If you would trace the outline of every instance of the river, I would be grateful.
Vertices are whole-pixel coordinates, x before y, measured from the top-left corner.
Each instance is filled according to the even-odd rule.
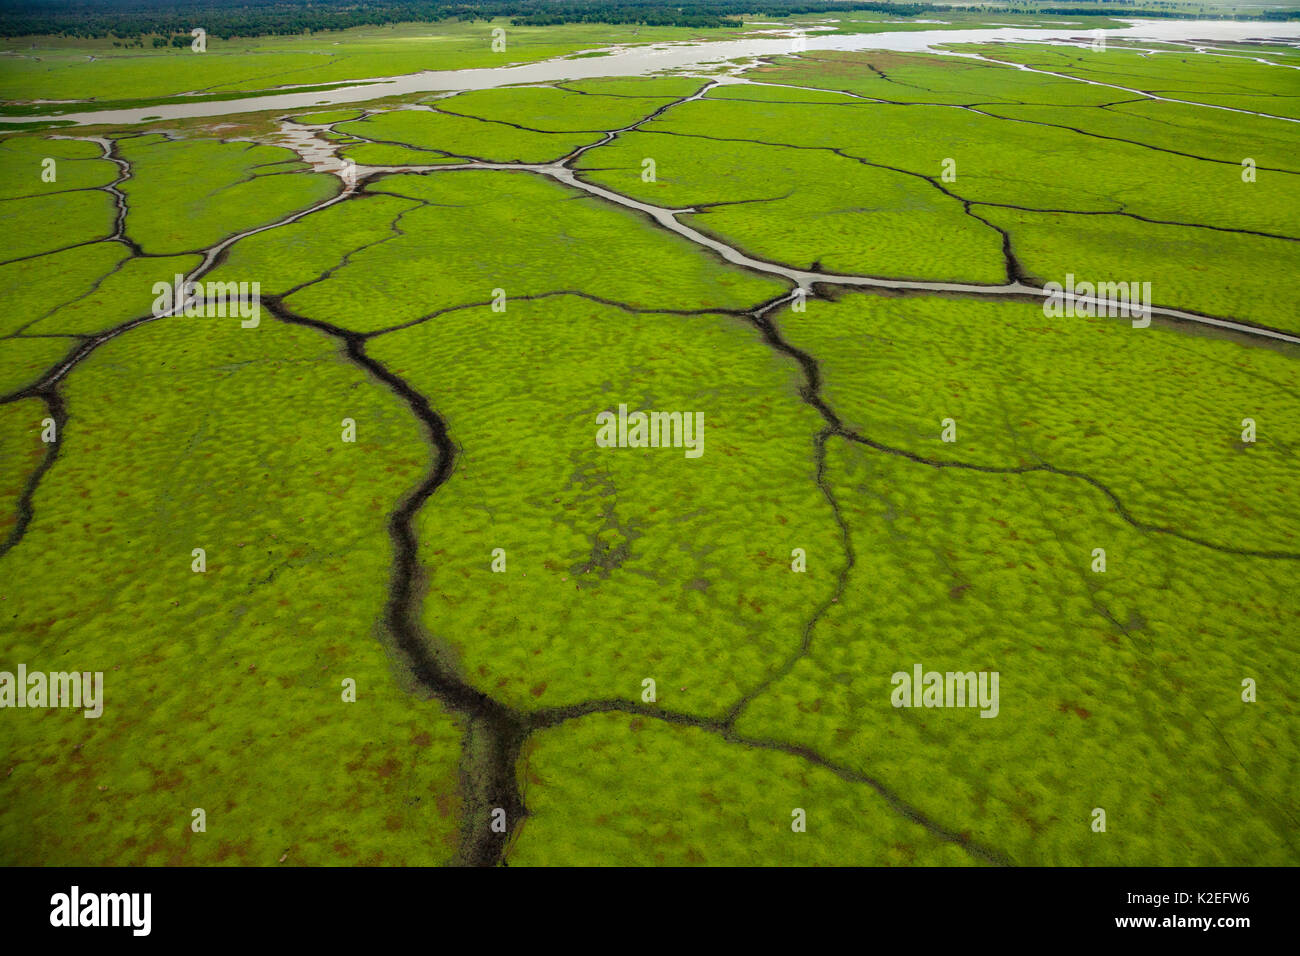
[[[402,76],[369,78],[329,91],[288,92],[276,95],[76,113],[0,117],[0,123],[28,123],[51,119],[79,124],[131,125],[147,121],[211,117],[258,111],[296,111],[332,107],[403,94],[487,89],[516,84],[535,84],[588,79],[645,75],[668,70],[690,70],[731,61],[791,54],[796,44],[803,50],[884,50],[900,52],[941,52],[940,45],[1000,42],[1037,42],[1091,39],[1095,34],[1081,25],[1065,25],[1049,28],[1008,27],[995,29],[929,30],[855,34],[807,33],[797,38],[762,36],[749,39],[671,43],[611,48],[608,56],[564,56],[521,65],[448,71],[426,71]],[[1249,39],[1300,42],[1300,22],[1147,20],[1125,20],[1127,27],[1103,31],[1107,40],[1191,41],[1224,42]]]

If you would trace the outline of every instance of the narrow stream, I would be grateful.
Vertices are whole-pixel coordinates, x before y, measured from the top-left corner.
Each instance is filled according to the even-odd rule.
[[[386,174],[426,174],[470,170],[486,170],[524,172],[543,175],[610,202],[646,215],[660,226],[697,245],[710,249],[727,262],[760,273],[780,278],[812,294],[818,284],[985,296],[1022,296],[1046,298],[1046,290],[1019,282],[996,285],[899,279],[804,270],[757,258],[678,220],[680,216],[698,212],[692,207],[672,208],[653,205],[579,178],[571,165],[582,154],[609,142],[619,133],[634,129],[653,118],[648,116],[627,127],[607,132],[604,137],[554,162],[537,164],[473,162],[433,165],[408,165],[394,166],[348,165],[336,157],[338,146],[320,138],[319,134],[330,127],[324,124],[308,126],[283,121],[281,143],[292,148],[317,171],[340,175],[349,193],[357,190],[372,176]],[[1300,335],[1160,306],[1151,305],[1149,314],[1300,345]],[[728,78],[717,80],[688,97],[673,102],[670,107],[703,97],[711,87],[737,81]],[[1088,296],[1073,296],[1072,302],[1105,308],[1105,301]]]

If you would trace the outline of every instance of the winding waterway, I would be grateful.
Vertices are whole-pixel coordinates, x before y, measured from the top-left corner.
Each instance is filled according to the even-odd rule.
[[[415,516],[452,473],[458,448],[427,398],[367,353],[365,335],[293,314],[277,295],[268,304],[279,320],[319,329],[340,341],[349,359],[407,403],[424,426],[434,451],[427,476],[402,500],[387,522],[395,558],[383,620],[420,682],[468,723],[461,781],[465,806],[459,862],[488,865],[504,860],[512,836],[527,813],[517,771],[522,746],[528,735],[589,714],[620,713],[694,727],[735,745],[782,753],[822,768],[848,782],[870,786],[896,813],[984,863],[1009,863],[1008,857],[912,806],[880,779],[855,767],[839,765],[805,746],[740,735],[733,726],[739,713],[772,683],[770,679],[748,692],[720,719],[615,698],[590,700],[523,713],[481,692],[432,651],[420,626],[422,597]],[[742,268],[782,278],[804,291],[834,285],[973,295],[1043,296],[1044,290],[1016,281],[997,286],[900,280],[802,270],[755,258],[677,219],[695,210],[654,206],[580,179],[572,167],[579,156],[610,141],[619,129],[555,162],[543,164],[470,163],[421,167],[344,167],[334,145],[317,136],[323,126],[288,124],[293,147],[314,167],[341,175],[345,190],[311,207],[229,237],[211,246],[188,278],[193,280],[213,268],[227,248],[251,235],[284,226],[359,195],[359,182],[396,171],[435,175],[454,170],[474,169],[542,175],[648,217],[660,226]],[[716,62],[791,52],[791,40],[766,39],[623,49],[607,57],[550,60],[518,67],[414,74],[372,85],[250,99],[66,115],[74,122],[128,124],[154,117],[171,119],[222,115],[253,110],[282,111],[365,101],[380,95],[470,89],[695,68]],[[1107,486],[1089,475],[1043,464],[998,467],[926,458],[847,429],[819,393],[821,379],[816,360],[785,342],[768,315],[791,301],[791,292],[746,313],[773,348],[797,360],[807,381],[800,394],[826,421],[816,443],[818,483],[838,517],[838,504],[821,476],[826,440],[837,437],[932,467],[952,467],[997,474],[1044,472],[1085,482],[1108,499],[1124,521],[1143,532],[1168,534],[1199,546],[1264,558],[1299,559],[1295,553],[1242,551],[1137,519]],[[806,49],[929,50],[931,45],[1006,40],[1069,41],[1078,31],[1007,29],[807,37]],[[1138,24],[1107,36],[1156,40],[1222,41],[1263,37],[1300,38],[1300,24],[1172,22]],[[65,374],[101,345],[144,324],[175,314],[176,307],[166,313],[142,316],[82,340],[66,358],[35,383],[0,399],[42,398],[63,436],[68,418],[57,386]],[[1295,335],[1156,306],[1154,314],[1290,343],[1300,342]],[[117,230],[107,241],[130,243],[124,231],[126,199],[119,187],[131,174],[108,138],[89,136],[120,169],[119,178],[105,188],[118,204]],[[0,553],[16,544],[32,515],[35,489],[60,450],[55,442],[22,493],[19,525]],[[806,625],[802,645],[787,660],[783,674],[809,652],[812,626],[842,591],[853,557],[846,524],[839,522],[849,552],[835,592]],[[505,811],[509,829],[501,832],[488,826],[488,812]],[[669,108],[704,95],[702,89],[623,129],[634,129]]]
[[[210,117],[257,111],[285,111],[359,103],[383,97],[427,92],[480,90],[515,84],[536,84],[599,78],[645,75],[670,70],[697,69],[736,60],[783,55],[799,50],[876,50],[943,53],[942,45],[1001,42],[1042,42],[1092,39],[1093,33],[1081,25],[1064,25],[1050,28],[1013,27],[993,29],[927,30],[853,34],[805,33],[797,37],[764,36],[745,39],[612,47],[606,56],[566,56],[521,65],[448,71],[426,71],[402,76],[358,79],[355,84],[327,91],[315,90],[227,100],[147,106],[127,109],[0,118],[0,123],[54,120],[79,124],[129,125],[147,121]],[[1300,22],[1141,20],[1126,20],[1128,27],[1104,32],[1108,40],[1146,40],[1159,42],[1269,40],[1290,43],[1300,42]]]

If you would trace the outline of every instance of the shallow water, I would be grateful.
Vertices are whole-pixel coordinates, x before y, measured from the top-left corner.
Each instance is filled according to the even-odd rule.
[[[476,90],[518,84],[643,75],[669,70],[689,69],[730,60],[775,56],[802,50],[885,50],[899,52],[944,52],[935,48],[942,44],[1090,39],[1093,33],[1074,25],[1054,28],[1013,28],[820,35],[716,41],[610,48],[610,55],[584,58],[561,57],[516,66],[445,71],[428,71],[397,77],[357,79],[356,84],[329,91],[293,92],[270,96],[42,116],[0,117],[0,122],[70,121],[79,124],[129,125],[149,120],[167,120],[216,116],[257,111],[301,111],[357,103],[388,96],[427,92]],[[1180,21],[1127,21],[1129,27],[1104,32],[1108,40],[1127,39],[1221,42],[1248,39],[1300,41],[1300,22]]]

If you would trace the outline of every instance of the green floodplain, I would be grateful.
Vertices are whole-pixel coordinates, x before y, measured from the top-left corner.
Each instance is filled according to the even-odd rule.
[[[1300,508],[1300,306],[1288,283],[1300,270],[1300,50],[1284,45],[1112,42],[1105,47],[992,44],[945,54],[803,51],[712,72],[552,83],[303,111],[1,134],[0,671],[103,671],[103,715],[33,706],[0,712],[0,862],[55,864],[527,864],[1232,865],[1300,864]],[[213,53],[86,51],[91,41],[7,42],[0,91],[11,113],[45,100],[149,103],[167,97],[317,84],[425,69],[493,66],[485,24],[442,23],[213,44]],[[1050,315],[1032,290],[1067,278],[1151,284],[1151,305],[1245,326],[1235,330],[1163,316]],[[620,408],[702,414],[704,452],[598,445],[597,415]],[[701,38],[690,30],[589,25],[509,29],[515,62],[633,43]],[[176,277],[260,286],[260,321],[158,313],[156,285]],[[998,708],[898,706],[893,674],[923,671],[998,673]],[[673,211],[677,223],[765,265],[820,273],[803,298],[781,270],[739,265],[619,198]],[[304,132],[335,155],[316,167],[290,146]],[[868,30],[879,15],[853,14],[837,30]]]

